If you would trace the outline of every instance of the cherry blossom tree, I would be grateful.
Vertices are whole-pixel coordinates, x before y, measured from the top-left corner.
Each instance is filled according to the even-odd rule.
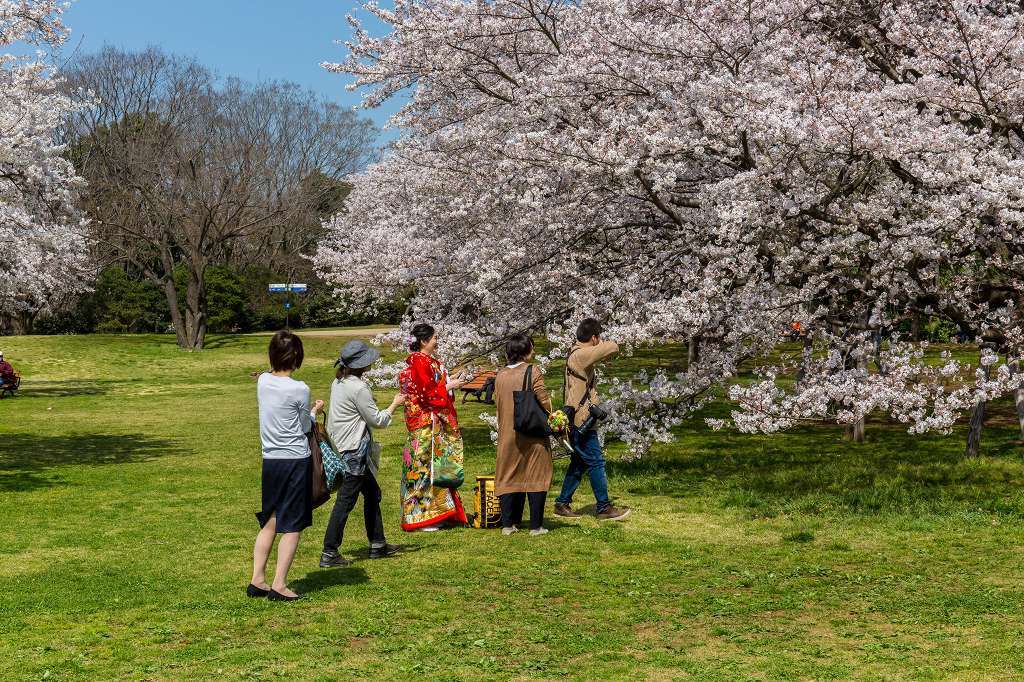
[[[0,53],[0,317],[17,320],[26,328],[37,313],[47,307],[54,298],[81,289],[88,269],[83,220],[74,205],[80,182],[71,164],[61,156],[64,148],[56,141],[56,131],[73,107],[71,100],[59,92],[59,83],[52,67],[40,56],[25,58]],[[68,34],[60,19],[64,4],[50,0],[0,0],[0,49],[18,41],[33,45],[60,45]]]
[[[409,100],[392,121],[403,133],[384,160],[356,178],[346,209],[332,222],[335,238],[318,253],[322,269],[337,286],[371,296],[413,290],[410,319],[431,319],[444,330],[450,353],[490,353],[511,332],[530,331],[565,340],[574,321],[591,314],[606,320],[609,336],[628,346],[689,343],[696,362],[617,384],[612,428],[638,452],[660,439],[744,364],[765,364],[762,381],[730,390],[737,405],[731,423],[745,431],[773,431],[809,419],[829,418],[855,426],[869,412],[882,409],[915,431],[946,430],[973,405],[1014,390],[1021,382],[1008,366],[1024,352],[1020,307],[1024,282],[1024,237],[1020,228],[1024,198],[1024,9],[1011,2],[871,0],[596,0],[585,2],[519,0],[399,2],[392,11],[370,4],[365,9],[391,30],[375,38],[354,18],[348,59],[325,68],[354,76],[368,107],[398,95]],[[976,369],[952,361],[930,364],[924,348],[899,338],[898,326],[917,314],[945,318],[976,339],[994,345]],[[801,380],[791,386],[766,359],[797,319],[808,332],[806,347],[791,363]]]

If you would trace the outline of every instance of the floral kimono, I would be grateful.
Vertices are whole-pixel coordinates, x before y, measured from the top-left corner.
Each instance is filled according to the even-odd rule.
[[[407,396],[405,415],[409,436],[403,452],[403,472],[401,484],[402,510],[402,530],[409,531],[445,523],[466,523],[467,519],[459,496],[455,489],[461,482],[463,458],[463,445],[453,401],[447,389],[447,373],[439,361],[422,353],[414,352],[406,358],[407,367],[400,373],[399,380],[402,390]],[[443,481],[446,487],[434,484]]]

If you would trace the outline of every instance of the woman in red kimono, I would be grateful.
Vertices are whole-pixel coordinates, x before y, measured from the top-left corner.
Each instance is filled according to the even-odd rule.
[[[409,436],[403,452],[403,475],[401,483],[402,511],[401,528],[405,531],[434,531],[446,524],[465,524],[467,520],[457,489],[463,482],[463,445],[451,392],[465,383],[461,380],[450,380],[446,370],[433,355],[437,345],[435,330],[428,324],[417,324],[412,331],[414,340],[410,345],[411,354],[406,358],[406,367],[399,375],[401,390],[406,395],[405,416]]]

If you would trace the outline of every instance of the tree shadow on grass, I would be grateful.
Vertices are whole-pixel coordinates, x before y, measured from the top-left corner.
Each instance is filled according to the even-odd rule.
[[[245,339],[237,335],[229,334],[221,335],[209,335],[204,342],[204,349],[216,349],[239,346],[245,344]]]
[[[142,434],[73,434],[64,436],[24,433],[0,434],[0,491],[19,492],[65,484],[64,480],[54,474],[54,470],[64,466],[128,464],[149,461],[163,456],[183,454],[187,451],[177,441],[149,437]]]
[[[32,382],[28,379],[24,379],[16,397],[29,398],[51,398],[104,395],[110,391],[110,385],[120,383],[112,380],[91,380],[85,381],[77,380]]]

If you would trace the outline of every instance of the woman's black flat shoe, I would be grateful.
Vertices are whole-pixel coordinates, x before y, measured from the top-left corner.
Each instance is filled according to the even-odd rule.
[[[268,600],[273,601],[294,601],[302,599],[304,597],[301,595],[291,596],[287,596],[276,591],[271,589],[267,596]]]
[[[247,596],[251,598],[263,598],[269,595],[270,591],[260,588],[252,584],[249,584],[246,591]]]

